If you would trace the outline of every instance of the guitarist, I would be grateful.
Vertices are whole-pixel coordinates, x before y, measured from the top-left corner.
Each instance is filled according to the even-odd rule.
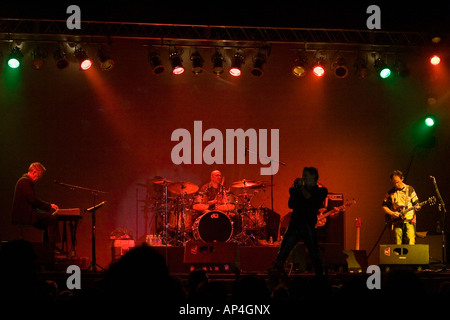
[[[391,172],[390,179],[394,187],[388,191],[382,204],[382,208],[385,213],[387,218],[392,221],[396,239],[396,244],[401,245],[403,237],[405,235],[407,239],[407,244],[415,245],[415,236],[416,216],[415,212],[420,209],[418,197],[413,187],[404,183],[404,177],[402,172],[398,170]],[[409,211],[403,217],[401,214],[401,209],[406,208],[414,205],[414,210]]]

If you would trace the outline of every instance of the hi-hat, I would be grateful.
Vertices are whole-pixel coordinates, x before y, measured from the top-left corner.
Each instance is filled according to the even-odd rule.
[[[173,193],[178,195],[185,194],[191,194],[197,192],[199,188],[196,184],[189,182],[175,182],[177,183],[172,183],[168,186],[168,190]]]

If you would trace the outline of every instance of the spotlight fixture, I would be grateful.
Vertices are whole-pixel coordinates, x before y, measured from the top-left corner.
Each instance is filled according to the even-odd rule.
[[[362,57],[358,57],[355,64],[356,74],[360,79],[364,79],[368,77],[369,73],[369,72],[366,61]]]
[[[100,62],[100,67],[102,71],[108,71],[114,68],[115,62],[111,57],[109,51],[105,46],[101,46],[98,51],[97,54],[97,56]]]
[[[15,69],[19,67],[20,66],[23,55],[20,48],[17,46],[13,48],[8,56],[7,63],[10,68]]]
[[[182,63],[182,61],[181,54],[183,53],[176,50],[173,50],[169,52],[169,60],[171,64],[172,68],[172,74],[176,75],[180,75],[184,73],[185,70]]]
[[[197,49],[196,51],[191,54],[190,58],[192,62],[192,73],[195,75],[199,75],[203,73],[203,63],[204,61]]]
[[[313,68],[313,74],[318,77],[322,77],[325,73],[325,69],[323,63],[323,59],[319,59],[316,64]]]
[[[384,79],[388,78],[391,74],[391,70],[381,58],[379,58],[375,60],[375,62],[374,66],[377,71],[378,72],[380,77]]]
[[[394,69],[398,76],[405,77],[409,75],[409,71],[404,62],[405,61],[399,60],[401,59],[396,59],[394,65]]]
[[[438,55],[434,55],[434,56],[430,58],[430,63],[434,66],[440,65],[439,64],[441,60],[440,57]]]
[[[80,64],[80,69],[84,71],[86,71],[91,68],[92,64],[92,62],[88,56],[86,52],[86,51],[81,48],[77,47],[75,50],[74,54],[77,59],[79,60]]]
[[[157,51],[153,51],[149,53],[149,60],[152,66],[152,72],[154,75],[158,75],[163,73],[165,69],[165,66],[162,64],[159,52]]]
[[[32,64],[34,69],[37,70],[41,70],[45,63],[45,58],[46,58],[48,54],[46,50],[38,46],[33,49],[31,53],[32,59]]]
[[[216,76],[220,76],[223,72],[224,71],[223,67],[224,59],[221,53],[217,50],[216,50],[211,59],[211,60],[213,64],[213,72]]]
[[[61,70],[62,70],[66,69],[69,65],[69,61],[67,57],[66,53],[62,48],[58,47],[54,53],[54,55],[53,56],[56,62],[56,67]]]
[[[424,121],[426,126],[428,127],[432,127],[434,126],[436,121],[435,122],[435,117],[431,115],[428,115],[425,119]]]
[[[241,74],[241,67],[244,62],[244,56],[238,52],[236,53],[235,53],[232,59],[231,66],[231,67],[229,70],[229,74],[235,77],[239,77]]]
[[[348,75],[348,69],[343,58],[338,58],[333,64],[333,69],[334,73],[337,78],[346,78]]]
[[[253,76],[258,77],[262,76],[264,74],[263,67],[263,66],[266,62],[266,57],[263,53],[259,52],[253,57],[253,66],[250,71]]]
[[[295,58],[293,69],[292,67],[292,72],[294,76],[299,77],[303,77],[307,72],[307,61],[306,56],[302,54],[296,60]]]

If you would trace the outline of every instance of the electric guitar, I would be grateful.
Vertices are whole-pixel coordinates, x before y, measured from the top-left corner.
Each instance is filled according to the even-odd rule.
[[[436,198],[433,196],[424,201],[419,203],[415,206],[411,205],[406,207],[401,206],[392,211],[394,211],[399,212],[400,216],[395,218],[388,214],[386,214],[386,221],[387,223],[391,223],[403,221],[407,221],[410,222],[414,217],[414,210],[416,206],[420,207],[421,207],[426,204],[433,205],[436,203]]]
[[[316,228],[324,226],[326,222],[326,218],[331,215],[337,214],[337,213],[345,211],[345,208],[356,203],[356,200],[352,200],[347,202],[343,205],[338,207],[336,207],[329,211],[324,213],[319,213],[317,217],[317,219]]]

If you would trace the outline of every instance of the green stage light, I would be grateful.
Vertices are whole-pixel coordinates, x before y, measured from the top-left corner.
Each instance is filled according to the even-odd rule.
[[[378,71],[379,75],[382,79],[386,79],[387,78],[391,75],[391,71],[390,69],[382,59],[378,58],[375,62],[374,68]]]
[[[429,116],[427,118],[426,116],[425,122],[426,126],[431,127],[433,127],[435,124],[435,119],[433,117]]]
[[[23,55],[19,47],[16,46],[16,47],[11,50],[11,52],[8,57],[7,63],[9,67],[15,69],[19,67],[21,63],[21,58],[22,60]]]
[[[380,72],[380,74],[379,72],[381,78],[385,79],[388,78],[391,74],[391,70],[388,68],[383,68]]]

